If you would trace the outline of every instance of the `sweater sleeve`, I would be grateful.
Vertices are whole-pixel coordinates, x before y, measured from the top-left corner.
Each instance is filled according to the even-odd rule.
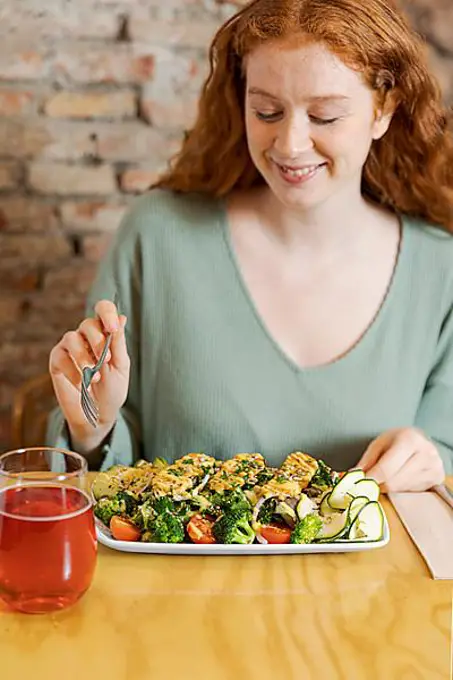
[[[127,410],[125,407],[120,413],[119,417],[112,431],[102,446],[100,453],[102,462],[100,469],[105,470],[116,464],[131,465],[138,457],[137,451],[138,445],[138,441],[133,424],[129,421]],[[57,407],[50,415],[48,422],[46,440],[46,445],[69,450],[72,449],[69,432],[61,410]],[[90,464],[90,457],[87,458],[91,470],[94,466]]]
[[[101,299],[112,299],[117,293],[119,313],[127,315],[126,340],[131,362],[131,371],[128,398],[110,435],[93,457],[100,461],[102,470],[119,463],[129,465],[142,456],[142,435],[140,425],[140,347],[139,343],[141,316],[141,272],[140,249],[137,226],[144,218],[140,198],[123,218],[108,253],[98,269],[97,275],[88,297],[86,308],[86,316],[94,316],[94,305]],[[46,441],[48,445],[66,448],[71,447],[68,429],[61,411],[58,407],[51,414],[48,421]]]
[[[444,465],[446,475],[453,475],[453,308],[451,308],[442,326],[437,349],[436,360],[426,383],[416,418],[415,425],[421,429],[436,444]]]

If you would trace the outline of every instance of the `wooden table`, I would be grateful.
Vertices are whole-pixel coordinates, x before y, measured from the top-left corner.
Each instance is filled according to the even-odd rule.
[[[452,581],[433,581],[425,565],[388,502],[383,500],[391,528],[391,541],[385,548],[371,552],[330,555],[230,557],[151,556],[117,553],[101,546],[95,579],[87,595],[72,609],[47,616],[31,616],[0,612],[0,674],[1,680],[446,680],[450,677],[452,602]]]

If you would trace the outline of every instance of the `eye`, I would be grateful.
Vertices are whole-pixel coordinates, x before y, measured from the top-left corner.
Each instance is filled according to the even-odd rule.
[[[332,124],[339,120],[339,118],[333,118],[325,119],[314,116],[310,116],[310,120],[316,124],[319,125],[327,125]]]
[[[263,113],[265,112],[255,111],[255,114],[258,119],[264,122],[270,122],[268,123],[274,122],[278,120],[283,116],[283,112]]]

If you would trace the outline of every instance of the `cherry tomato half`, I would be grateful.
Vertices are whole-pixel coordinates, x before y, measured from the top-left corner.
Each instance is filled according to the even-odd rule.
[[[197,544],[211,544],[216,543],[212,530],[214,524],[214,520],[208,517],[204,517],[200,514],[194,514],[187,525],[187,531],[192,541]]]
[[[291,531],[290,527],[280,524],[272,523],[272,524],[261,526],[260,533],[263,538],[267,540],[269,544],[281,544],[290,543]]]
[[[111,518],[109,527],[112,534],[115,539],[125,541],[138,541],[140,538],[141,532],[130,520],[116,515]]]

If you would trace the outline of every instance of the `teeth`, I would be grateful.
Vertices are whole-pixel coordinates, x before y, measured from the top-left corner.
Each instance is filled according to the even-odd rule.
[[[318,166],[312,166],[301,169],[295,170],[284,166],[280,166],[285,174],[287,174],[292,177],[299,178],[306,176],[310,174],[316,170]]]

